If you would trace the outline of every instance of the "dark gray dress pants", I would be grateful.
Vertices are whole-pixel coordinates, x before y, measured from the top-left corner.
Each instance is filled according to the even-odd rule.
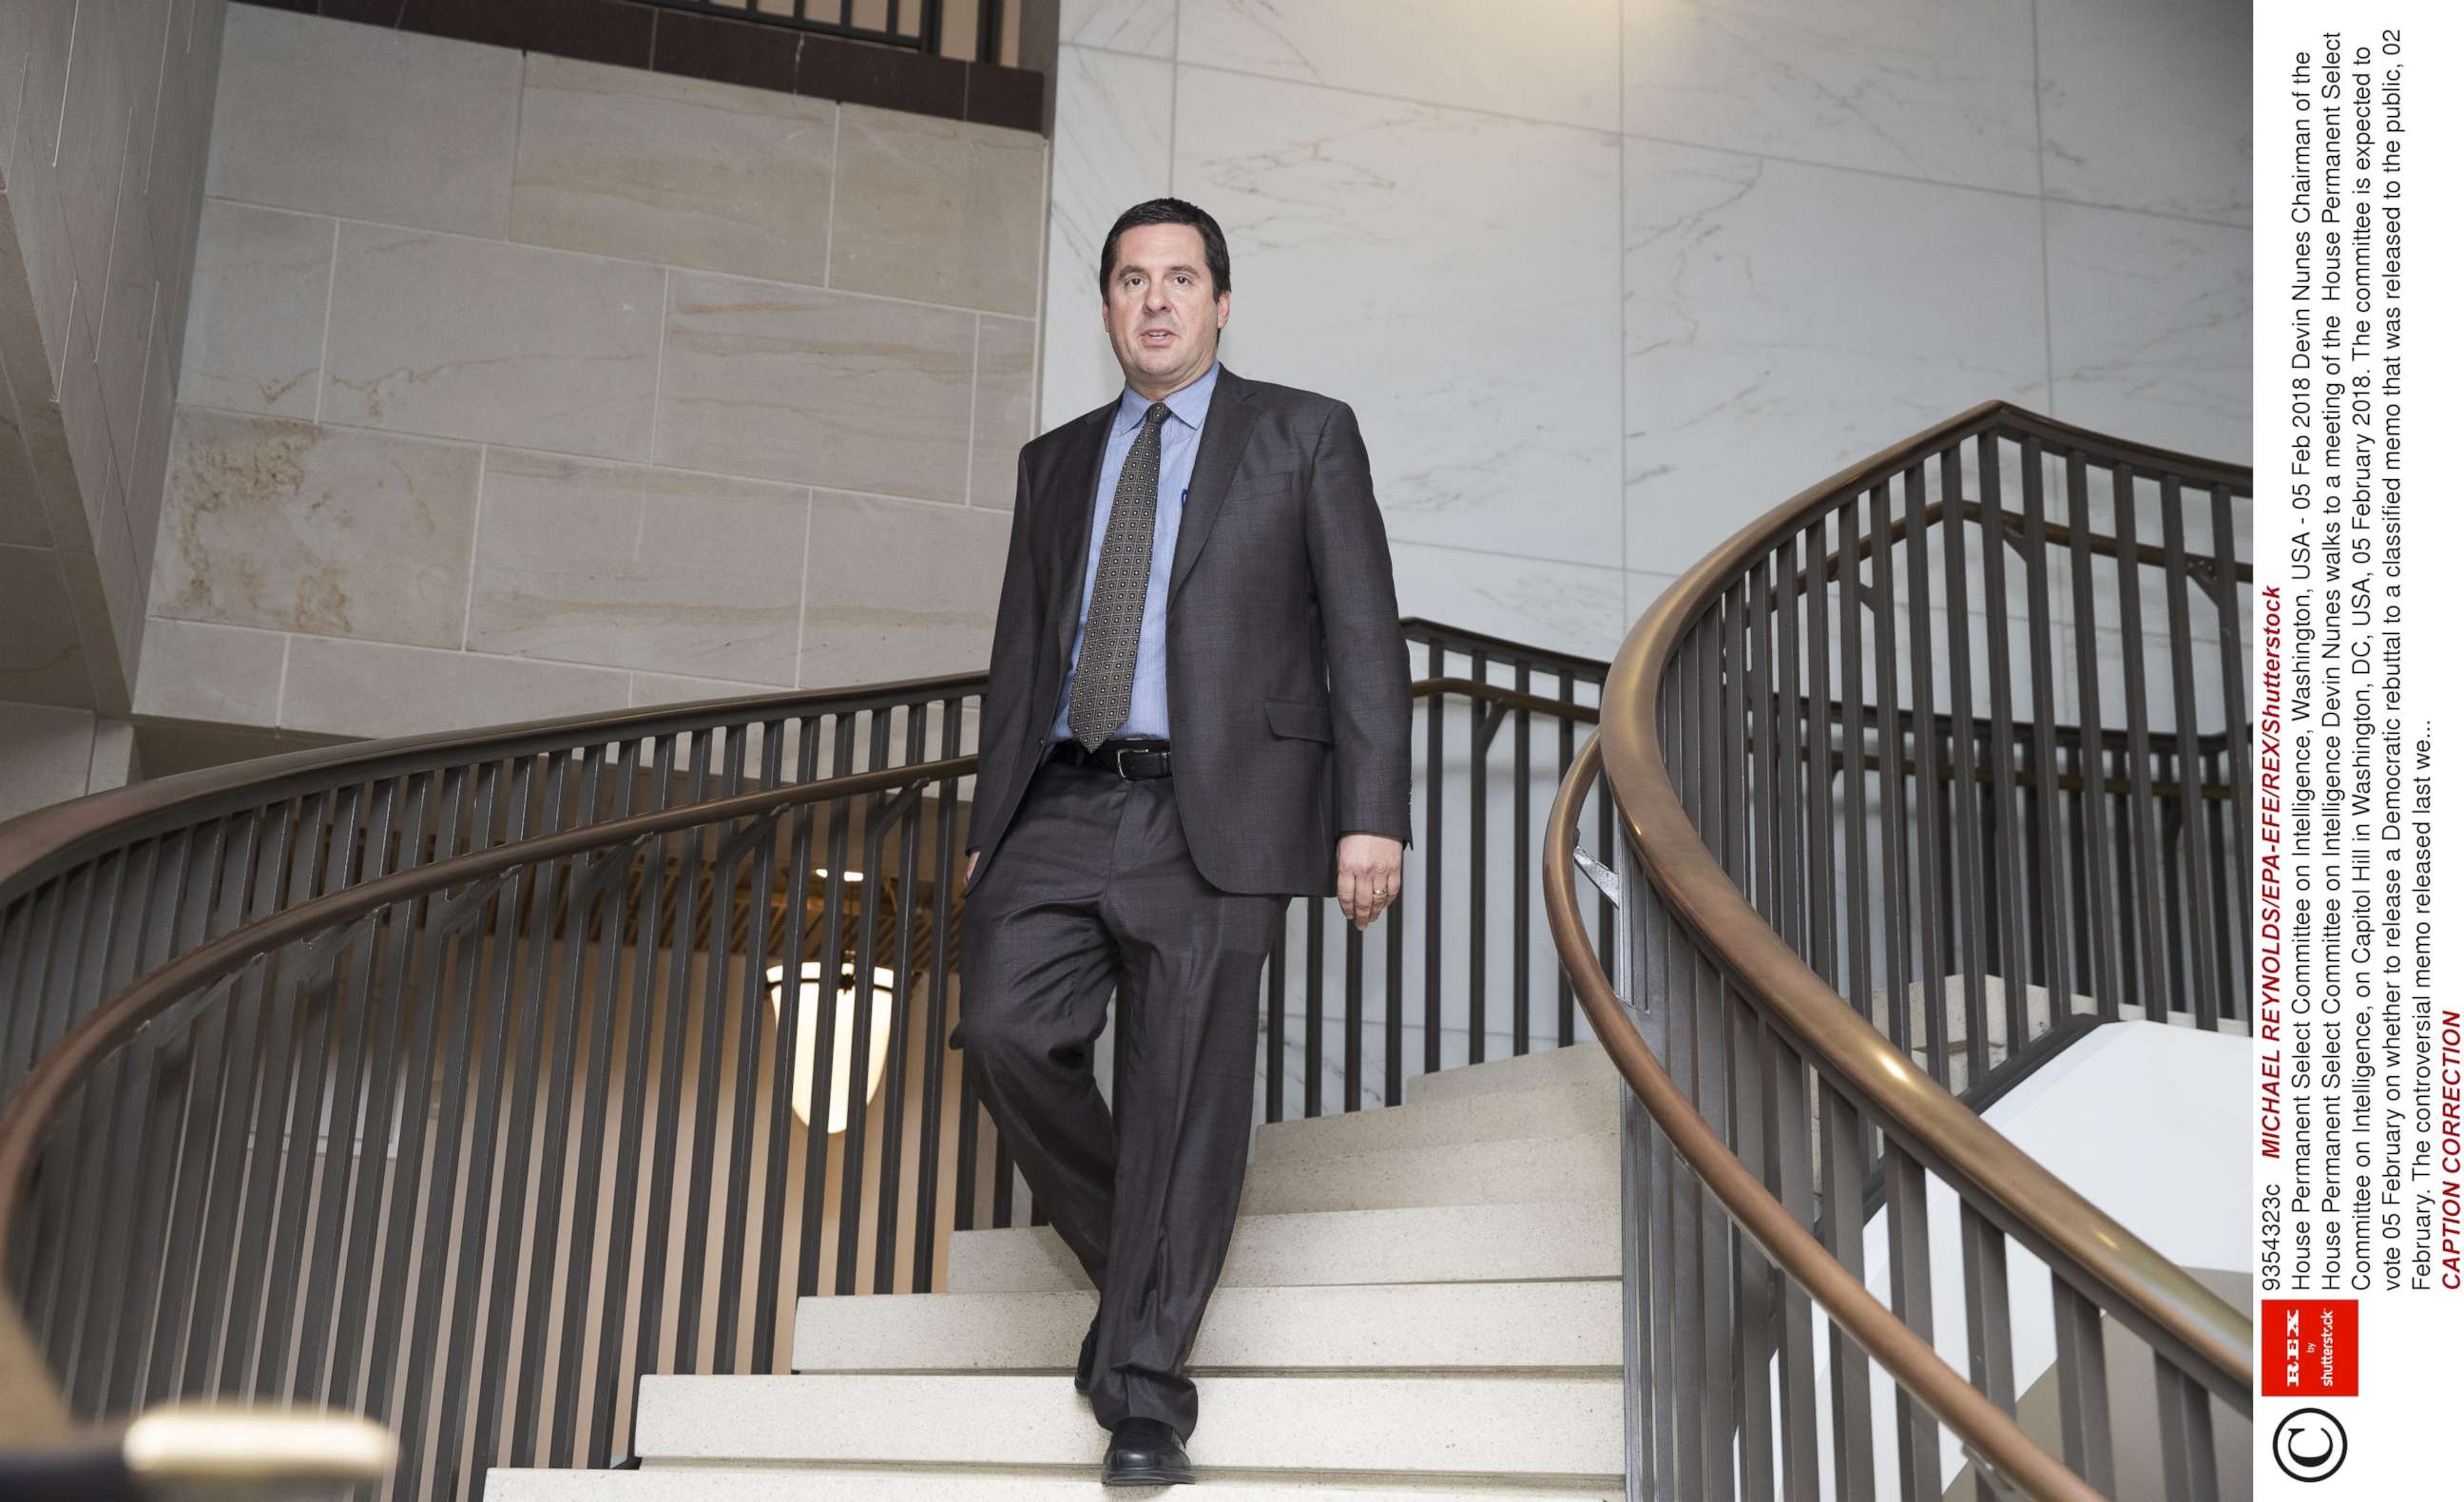
[[[1232,1235],[1250,1146],[1261,970],[1290,897],[1228,894],[1210,885],[1193,865],[1169,777],[1126,782],[1115,773],[1046,760],[1036,772],[1011,826],[965,898],[961,953],[962,1014],[957,1032],[975,1086],[1048,1219],[1101,1292],[1089,1398],[1097,1420],[1108,1430],[1130,1415],[1160,1419],[1185,1438],[1196,1428],[1199,1397],[1185,1369]],[[1119,1097],[1109,1109],[1093,1076],[1092,1050],[1116,983],[1122,992]]]

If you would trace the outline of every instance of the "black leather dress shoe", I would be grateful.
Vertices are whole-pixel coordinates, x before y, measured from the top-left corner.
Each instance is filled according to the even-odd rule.
[[[1112,1431],[1102,1472],[1102,1484],[1109,1486],[1140,1486],[1194,1483],[1195,1474],[1177,1432],[1161,1420],[1134,1416],[1122,1419]]]
[[[1074,1389],[1082,1396],[1090,1392],[1095,1328],[1091,1319],[1089,1329],[1082,1342],[1073,1381]]]

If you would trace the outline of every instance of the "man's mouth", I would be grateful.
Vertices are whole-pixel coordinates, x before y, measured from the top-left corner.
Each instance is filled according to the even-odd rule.
[[[1140,341],[1148,345],[1159,345],[1176,337],[1174,331],[1167,329],[1149,329],[1141,332]]]

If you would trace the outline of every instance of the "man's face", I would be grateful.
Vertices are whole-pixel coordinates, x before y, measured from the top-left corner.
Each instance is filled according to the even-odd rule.
[[[1229,319],[1229,293],[1217,291],[1205,263],[1203,240],[1195,227],[1178,224],[1136,226],[1121,234],[1104,301],[1103,321],[1129,386],[1142,396],[1157,400],[1201,376],[1216,357],[1219,331]]]

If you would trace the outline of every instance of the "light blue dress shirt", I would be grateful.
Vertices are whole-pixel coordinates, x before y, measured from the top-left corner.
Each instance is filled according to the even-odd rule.
[[[1170,571],[1196,453],[1221,366],[1213,364],[1200,378],[1163,400],[1172,415],[1162,423],[1160,464],[1146,591],[1127,720],[1113,735],[1117,738],[1170,737],[1166,689],[1165,617]],[[1104,450],[1077,619],[1059,704],[1047,740],[1057,741],[1072,740],[1068,724],[1070,695],[1118,480],[1131,447],[1153,402],[1125,387]]]

